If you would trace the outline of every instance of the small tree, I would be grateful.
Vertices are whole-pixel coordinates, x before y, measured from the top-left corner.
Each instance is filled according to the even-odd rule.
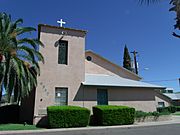
[[[131,57],[130,57],[128,49],[126,45],[125,44],[124,51],[123,63],[123,67],[131,71],[132,71],[131,64]]]

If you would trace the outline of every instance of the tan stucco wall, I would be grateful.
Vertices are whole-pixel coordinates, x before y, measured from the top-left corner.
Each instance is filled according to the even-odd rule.
[[[79,105],[82,103],[77,102],[73,102],[73,100],[80,86],[81,82],[85,81],[84,80],[85,70],[85,65],[84,61],[85,57],[85,33],[77,31],[60,29],[51,28],[45,27],[41,27],[40,40],[44,43],[45,47],[46,48],[40,48],[40,52],[44,55],[45,63],[46,64],[40,64],[41,72],[40,78],[39,76],[38,79],[38,85],[36,90],[35,105],[34,116],[36,117],[46,111],[47,106],[54,105],[55,103],[55,87],[67,87],[68,89],[68,104]],[[58,64],[58,47],[55,47],[55,42],[59,40],[61,36],[62,30],[65,31],[68,35],[69,36],[65,35],[62,40],[67,40],[68,42],[68,65],[66,65]]]
[[[88,50],[85,54],[85,57],[90,56],[92,57],[92,60],[90,61],[85,60],[85,73],[94,74],[101,74],[114,75],[118,75],[124,78],[126,78],[134,80],[140,80],[141,78],[129,72],[122,68],[119,68],[119,66],[117,66],[111,63],[96,55],[89,51]]]
[[[172,105],[171,104],[171,100],[169,98],[162,94],[157,91],[155,92],[156,106],[157,108],[158,106],[158,102],[164,102],[165,107]]]
[[[137,109],[135,110],[140,110],[148,112],[156,111],[155,92],[153,89],[145,88],[123,88],[107,87],[103,87],[104,88],[108,90],[108,100],[109,100],[108,104],[111,105],[123,105],[133,107]],[[85,103],[83,103],[84,107],[91,109],[93,105],[94,106],[97,105],[97,89],[102,87],[97,87],[84,86],[83,91],[84,89],[84,98],[80,99]]]

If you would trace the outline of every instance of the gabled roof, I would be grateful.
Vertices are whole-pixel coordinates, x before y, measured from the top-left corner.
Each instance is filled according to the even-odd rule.
[[[163,94],[173,100],[180,100],[180,93],[163,93]]]
[[[113,75],[97,74],[85,74],[85,82],[82,82],[83,85],[88,86],[103,86],[120,87],[125,87],[142,88],[149,88],[160,89],[164,89],[167,87],[155,85],[147,83],[141,81],[137,81],[129,79],[126,79],[119,76]]]
[[[96,56],[105,61],[118,68],[121,70],[123,70],[128,73],[138,78],[140,79],[138,80],[143,79],[141,77],[134,73],[126,69],[125,68],[118,65],[114,63],[103,57],[98,54],[97,54],[94,52],[90,50],[86,50],[87,53],[91,53]]]

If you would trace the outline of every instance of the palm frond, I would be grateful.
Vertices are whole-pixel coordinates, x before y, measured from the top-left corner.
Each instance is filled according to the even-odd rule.
[[[29,55],[32,59],[33,61],[31,62],[35,63],[36,61],[35,57],[37,57],[38,61],[42,61],[44,64],[44,59],[42,55],[42,54],[37,51],[26,46],[19,46],[21,47],[17,47],[17,49],[24,52]]]
[[[163,0],[139,0],[139,3],[142,4],[146,4],[147,5],[155,3],[162,1]]]
[[[38,39],[34,39],[24,38],[17,41],[18,42],[18,46],[20,46],[27,43],[28,44],[32,46],[36,51],[40,45],[41,46],[44,47],[44,44],[40,41]]]
[[[16,35],[24,34],[24,33],[36,31],[36,29],[32,27],[18,27],[18,29],[17,27],[13,33],[16,37]]]
[[[16,29],[18,25],[23,23],[23,19],[19,19],[15,21],[12,26],[13,29]]]

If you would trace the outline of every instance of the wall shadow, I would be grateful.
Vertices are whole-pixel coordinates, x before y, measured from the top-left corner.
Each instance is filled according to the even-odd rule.
[[[90,86],[85,86],[81,85],[78,91],[75,96],[74,101],[97,101],[97,89],[107,89],[108,91],[108,100],[111,101],[155,101],[155,93],[153,89],[147,88],[132,88],[114,87],[108,87]]]
[[[36,127],[45,128],[49,128],[48,123],[48,117],[47,116],[43,116],[38,122],[36,125]]]
[[[33,124],[34,110],[35,98],[35,94],[36,88],[34,88],[29,94],[29,95],[23,98],[21,102],[20,111],[20,122],[24,122],[23,123],[25,122],[29,124]]]

